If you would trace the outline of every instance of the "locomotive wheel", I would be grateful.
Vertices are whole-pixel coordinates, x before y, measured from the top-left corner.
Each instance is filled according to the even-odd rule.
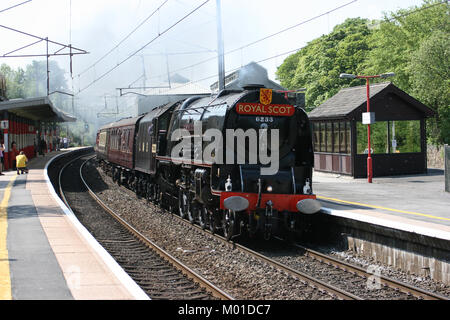
[[[188,206],[187,215],[188,219],[192,225],[193,224],[194,224],[196,220],[197,212],[198,208],[197,210],[194,205],[189,204]]]
[[[117,184],[120,186],[122,185],[122,173],[120,169],[118,169],[116,173]]]
[[[231,210],[224,210],[223,213],[222,225],[224,236],[227,240],[231,239],[235,232],[235,212]]]
[[[185,192],[183,192],[180,188],[179,193],[179,198],[178,196],[179,202],[179,214],[181,218],[185,219],[189,210],[189,201],[187,196]]]
[[[159,198],[160,196],[158,186],[157,184],[148,182],[147,184],[148,200],[156,204],[160,203],[159,202]]]
[[[208,221],[209,229],[213,235],[216,231],[217,227],[217,219],[214,211],[212,211],[208,210]]]
[[[198,212],[198,216],[199,224],[203,231],[204,230],[205,230],[207,223],[208,216],[208,212],[206,208],[203,206],[199,206]]]

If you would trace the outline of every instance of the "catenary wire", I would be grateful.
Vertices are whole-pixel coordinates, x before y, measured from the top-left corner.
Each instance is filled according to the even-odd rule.
[[[94,80],[84,88],[80,89],[78,93],[80,93],[88,88],[103,78],[114,70],[125,62],[127,61],[145,48],[152,43],[157,39],[169,31],[180,23],[186,19],[210,1],[211,0],[206,0],[201,4],[170,26],[163,31],[161,32],[155,37],[140,48],[134,52],[110,69]]]

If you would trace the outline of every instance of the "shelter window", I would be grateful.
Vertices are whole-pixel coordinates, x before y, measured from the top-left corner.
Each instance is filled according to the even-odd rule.
[[[340,122],[319,122],[313,123],[314,152],[320,152],[349,154],[351,154],[351,127],[350,122],[338,121]]]
[[[416,153],[421,152],[420,121],[415,120],[413,121],[385,121],[377,122],[371,126],[371,145],[372,153],[377,154],[400,153]],[[357,122],[357,154],[364,154],[368,152],[367,135],[367,125],[363,125],[361,122]]]
[[[332,131],[332,123],[328,122],[326,124],[326,149],[325,151],[329,153],[333,152],[332,147],[333,146],[332,143],[333,136]]]
[[[314,151],[316,152],[320,151],[320,124],[318,123],[312,123],[313,129],[313,134],[314,140],[313,138],[314,147]]]
[[[340,122],[339,133],[339,148],[337,152],[345,154],[350,154],[351,152],[351,143],[350,126],[350,122]]]
[[[338,153],[339,153],[339,147],[340,143],[339,142],[340,136],[339,131],[340,126],[340,122],[337,122],[333,123],[333,135],[332,133],[333,139],[333,151],[331,152]]]
[[[325,142],[325,123],[320,123],[320,136],[319,134],[320,140],[320,150],[321,152],[325,152],[326,151]]]
[[[345,131],[345,139],[346,143],[345,148],[345,152],[346,154],[350,154],[351,152],[351,124],[350,122],[346,122]]]

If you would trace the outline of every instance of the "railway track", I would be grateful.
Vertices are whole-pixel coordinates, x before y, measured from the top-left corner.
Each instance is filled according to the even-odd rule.
[[[153,299],[167,299],[208,300],[212,299],[233,300],[233,297],[214,285],[152,242],[127,223],[110,208],[101,202],[87,185],[82,175],[82,167],[93,156],[81,156],[70,161],[62,168],[59,174],[59,185],[61,198],[97,240],[115,259],[137,284]],[[89,203],[89,214],[83,211]]]
[[[308,273],[303,272],[292,266],[282,263],[263,254],[238,243],[230,242],[218,234],[214,234],[207,230],[203,230],[200,226],[194,224],[176,215],[171,216],[177,220],[196,229],[200,232],[206,232],[225,245],[230,246],[267,264],[288,274],[313,288],[325,293],[337,299],[348,300],[358,300],[367,299],[364,295],[360,295],[344,288],[328,283]],[[364,269],[339,260],[322,253],[297,245],[294,247],[303,251],[305,256],[327,267],[331,270],[338,270],[336,277],[341,277],[349,280],[349,282],[366,282],[373,278],[373,274]],[[435,300],[448,299],[447,297],[437,294],[382,276],[377,275],[376,280],[385,291],[391,291],[392,297],[396,299],[416,299]]]
[[[415,298],[421,300],[449,300],[449,298],[396,280],[382,275],[374,275],[374,273],[355,265],[340,260],[323,253],[319,252],[298,244],[290,244],[293,248],[302,250],[305,256],[310,258],[333,269],[339,269],[343,273],[360,277],[365,283],[373,279],[373,286],[379,285],[385,288],[389,288],[398,293],[403,293],[406,298]],[[309,282],[311,286],[327,291],[333,296],[343,300],[364,300],[364,298],[336,286],[327,283],[311,275],[273,259],[264,254],[239,243],[229,241],[225,238],[208,230],[203,230],[200,226],[193,224],[187,220],[175,215],[176,219],[199,230],[206,232],[220,241],[236,248],[248,254],[256,257],[275,267],[280,269],[304,281]],[[277,239],[279,240],[286,244],[285,240]]]
[[[306,247],[299,244],[289,244],[294,248],[302,250],[305,256],[315,260],[320,263],[328,266],[332,269],[338,269],[344,273],[354,276],[359,276],[366,283],[371,280],[373,280],[372,286],[380,286],[385,288],[389,288],[398,293],[403,293],[406,298],[415,298],[421,300],[449,300],[448,297],[416,287],[379,274],[375,275],[364,268],[345,262],[325,254]],[[208,230],[202,230],[215,237],[222,242],[227,243],[250,255],[255,256],[269,264],[305,281],[309,282],[312,286],[328,292],[334,296],[344,300],[364,300],[364,298],[336,286],[327,283],[309,274],[299,271],[295,267],[289,266],[276,260],[271,258],[264,254],[241,244],[229,241],[225,238]],[[178,216],[174,216],[184,223],[192,225],[191,222]],[[203,229],[197,225],[193,225],[194,228],[201,230]],[[282,239],[278,238],[285,245],[286,241]]]
[[[180,221],[197,229],[208,233],[225,244],[243,252],[246,254],[256,258],[272,266],[273,267],[283,271],[288,274],[306,283],[313,288],[329,294],[334,298],[342,300],[363,300],[363,299],[351,293],[334,286],[312,276],[281,263],[265,255],[258,252],[238,243],[229,241],[224,237],[208,230],[204,230],[199,226],[192,223],[176,215],[173,216]]]
[[[382,275],[378,275],[374,276],[373,272],[369,272],[365,269],[340,260],[320,252],[305,247],[299,244],[293,244],[293,246],[305,252],[305,255],[320,262],[349,273],[360,276],[364,279],[373,279],[375,285],[377,285],[390,288],[394,290],[416,298],[422,300],[449,300],[449,298],[414,286],[410,285]]]

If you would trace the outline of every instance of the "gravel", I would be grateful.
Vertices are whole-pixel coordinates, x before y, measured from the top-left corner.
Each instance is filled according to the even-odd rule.
[[[279,300],[329,300],[334,298],[312,287],[307,284],[248,255],[243,253],[229,245],[222,243],[207,233],[199,231],[177,220],[166,211],[142,199],[138,199],[133,192],[112,182],[111,178],[103,174],[102,170],[98,170],[90,163],[86,168],[86,178],[91,187],[103,201],[130,224],[155,243],[213,283],[237,299],[250,300],[272,299]]]
[[[333,299],[330,295],[321,292],[298,279],[293,277],[218,240],[211,235],[189,226],[175,218],[165,210],[143,199],[138,199],[133,192],[114,183],[111,178],[98,169],[90,162],[86,169],[88,182],[101,199],[132,225],[147,237],[210,281],[238,299],[265,299],[296,300],[311,299],[315,300],[328,299]],[[316,277],[366,299],[410,299],[406,295],[387,288],[374,289],[368,289],[367,280],[356,276],[342,274],[343,272],[324,265],[293,250],[283,250],[277,249],[261,250],[273,258],[296,269]],[[384,275],[427,290],[450,296],[450,287],[434,281],[430,278],[418,277],[388,267],[356,255],[350,251],[344,252],[332,251],[330,255],[365,268],[373,267],[377,271]],[[330,253],[330,248],[323,248],[326,252]]]

